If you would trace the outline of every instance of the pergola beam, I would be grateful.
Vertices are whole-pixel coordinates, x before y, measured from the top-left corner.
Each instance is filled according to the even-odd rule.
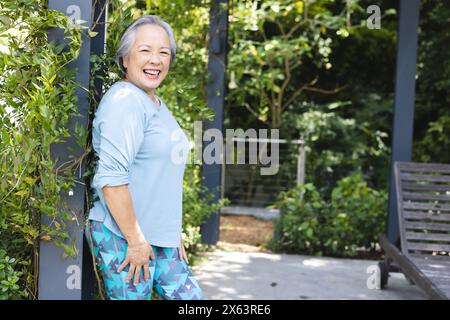
[[[390,167],[389,202],[387,228],[387,234],[388,238],[391,243],[397,243],[399,238],[399,233],[397,209],[396,202],[397,202],[393,167],[395,161],[410,161],[412,156],[413,132],[415,97],[416,67],[418,40],[419,14],[420,8],[420,0],[400,0],[398,30],[395,89],[395,102],[393,124],[392,149]]]
[[[224,99],[226,92],[226,76],[227,54],[228,4],[228,0],[213,0],[211,4],[210,17],[210,33],[208,70],[209,78],[207,89],[207,96],[206,100],[209,107],[214,111],[215,115],[214,120],[202,123],[205,130],[213,128],[223,131],[223,115]],[[207,164],[203,163],[202,168],[203,185],[210,191],[214,193],[213,201],[216,202],[220,199],[221,194],[220,190],[221,184],[221,164]],[[215,212],[201,225],[202,242],[208,244],[216,244],[219,238],[219,234],[220,212]],[[207,143],[203,143],[203,149],[210,143],[215,141]]]
[[[62,200],[67,203],[69,209],[77,219],[73,221],[67,221],[67,230],[71,238],[76,238],[75,245],[79,253],[76,258],[63,258],[63,250],[59,248],[51,241],[41,240],[39,254],[39,267],[38,300],[53,299],[76,300],[93,298],[93,284],[94,284],[92,259],[84,238],[83,225],[86,199],[84,181],[85,164],[83,160],[79,173],[76,178],[79,183],[75,183],[72,194],[61,194]],[[76,81],[85,88],[89,88],[90,81],[91,53],[100,54],[104,52],[105,18],[105,12],[100,11],[106,0],[49,0],[48,5],[49,9],[57,10],[66,14],[74,21],[81,19],[89,23],[98,19],[98,23],[94,30],[99,33],[91,44],[91,39],[83,34],[82,45],[78,59],[68,65],[68,68],[77,68]],[[83,154],[84,150],[76,143],[75,133],[63,142],[53,145],[51,150],[52,158],[58,158],[57,166]],[[77,88],[76,92],[78,99],[78,112],[81,116],[69,119],[68,130],[73,133],[76,123],[86,128],[88,124],[89,96],[82,88]],[[49,32],[49,41],[53,40],[58,44],[64,41],[62,30],[52,28]],[[49,217],[43,215],[41,221],[44,226],[51,223]],[[101,88],[101,83],[97,82],[96,86]],[[93,1],[95,1],[95,8],[93,8]],[[103,13],[99,18],[99,12]],[[75,153],[70,152],[71,148]]]

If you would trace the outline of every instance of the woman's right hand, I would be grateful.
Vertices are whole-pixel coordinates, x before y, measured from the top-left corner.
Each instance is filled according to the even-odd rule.
[[[140,275],[142,267],[144,270],[144,278],[146,282],[150,279],[149,264],[149,259],[155,260],[155,257],[151,245],[147,242],[143,236],[134,241],[129,240],[125,259],[120,266],[117,271],[120,272],[130,263],[130,268],[126,278],[126,283],[129,283],[134,273],[134,283],[135,287],[139,282]]]

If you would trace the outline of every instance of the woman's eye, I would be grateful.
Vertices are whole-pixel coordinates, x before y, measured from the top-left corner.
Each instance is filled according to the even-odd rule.
[[[161,54],[166,55],[170,54],[167,52],[161,52]]]

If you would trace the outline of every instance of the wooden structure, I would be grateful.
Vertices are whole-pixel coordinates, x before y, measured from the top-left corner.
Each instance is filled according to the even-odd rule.
[[[394,172],[397,195],[397,206],[401,251],[384,236],[380,238],[380,243],[386,254],[385,261],[379,264],[381,277],[380,281],[381,289],[387,285],[389,271],[392,263],[396,264],[409,280],[420,287],[433,299],[449,299],[450,295],[450,164],[443,164],[400,162],[394,162]]]
[[[223,133],[223,111],[225,102],[226,90],[226,73],[228,44],[227,40],[228,36],[228,9],[229,5],[228,0],[211,0],[210,19],[208,62],[208,74],[207,95],[206,100],[209,108],[214,111],[215,116],[213,120],[205,120],[203,123],[203,130],[216,129]],[[219,201],[221,196],[220,185],[221,187],[221,163],[216,163],[208,164],[203,161],[201,172],[203,185],[213,196],[212,202],[215,203]],[[220,218],[220,211],[215,211],[204,222],[201,226],[202,243],[215,245],[219,240]],[[212,141],[203,141],[202,150],[204,150]]]
[[[392,148],[390,166],[389,199],[387,223],[387,236],[391,243],[397,243],[399,239],[399,231],[396,202],[397,203],[395,184],[394,181],[394,171],[393,164],[397,161],[411,161],[413,142],[413,130],[415,102],[415,90],[417,67],[418,36],[420,5],[420,0],[401,0],[399,4],[399,12],[397,38],[397,52],[396,65],[395,88],[395,99],[394,114],[392,128]]]

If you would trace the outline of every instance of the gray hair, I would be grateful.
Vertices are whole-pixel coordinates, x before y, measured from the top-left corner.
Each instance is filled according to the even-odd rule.
[[[125,75],[126,69],[123,65],[123,58],[130,52],[134,39],[135,32],[139,26],[150,24],[151,25],[157,25],[163,28],[167,33],[169,38],[171,55],[170,65],[172,65],[175,59],[176,53],[176,44],[174,34],[172,29],[169,24],[156,15],[146,15],[139,18],[132,23],[125,31],[122,36],[116,53],[115,60],[118,65],[120,69]]]

